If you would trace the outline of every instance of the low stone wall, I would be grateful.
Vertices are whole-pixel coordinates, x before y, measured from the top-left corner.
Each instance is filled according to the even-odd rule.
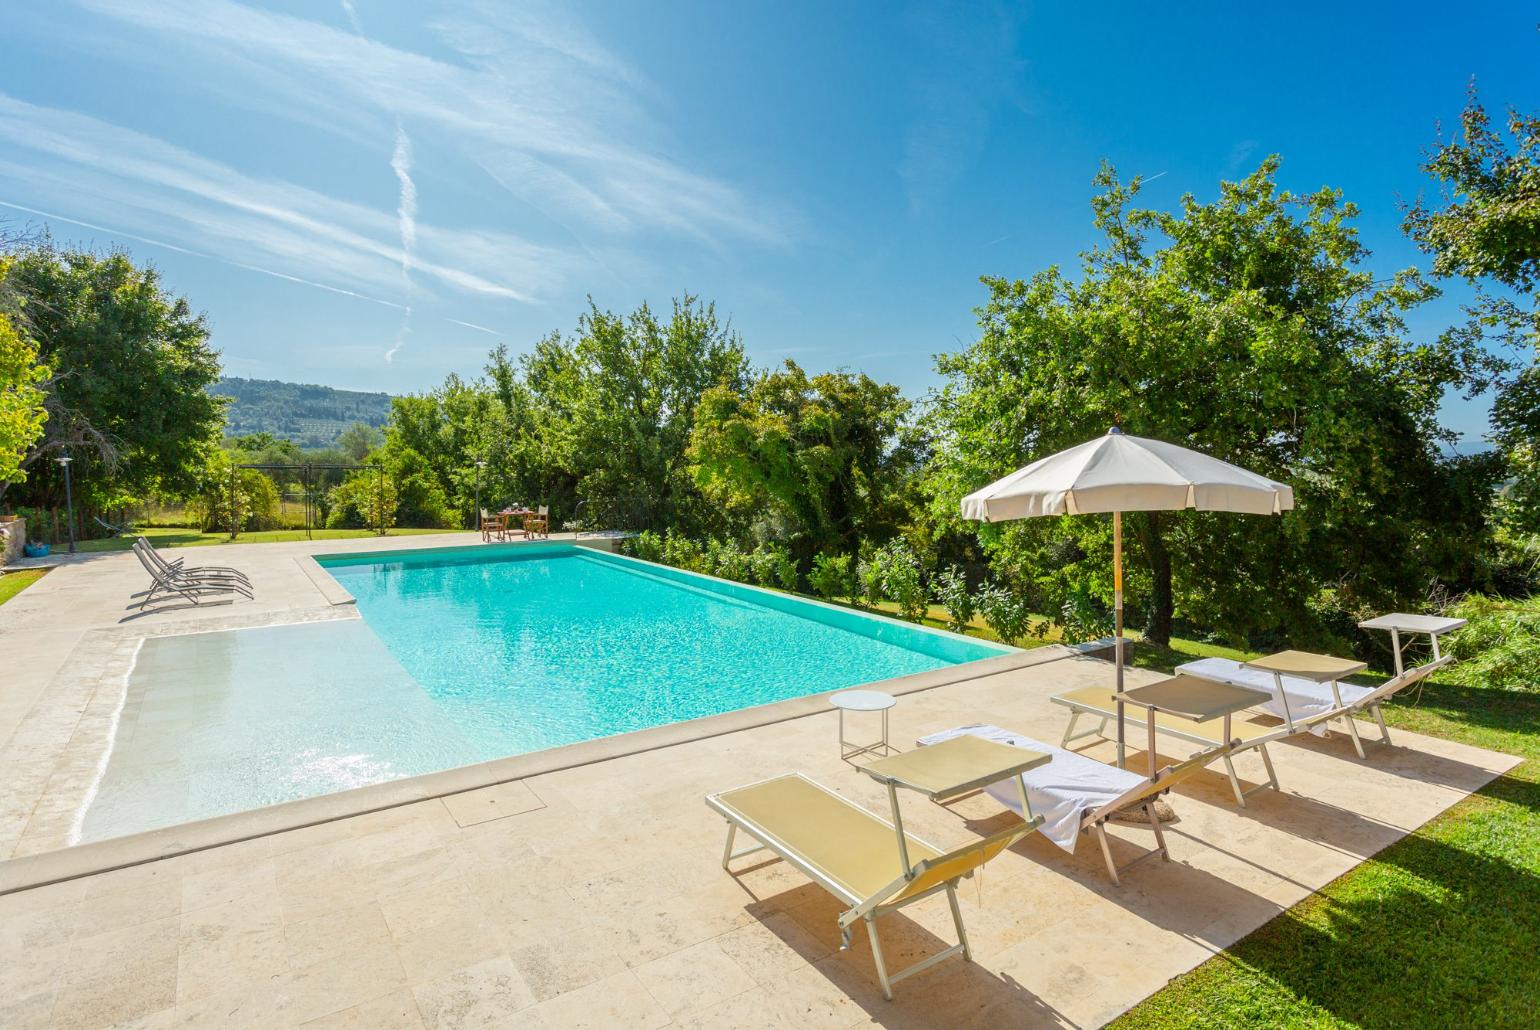
[[[18,519],[0,524],[0,565],[9,564],[21,558],[26,537],[25,519]]]

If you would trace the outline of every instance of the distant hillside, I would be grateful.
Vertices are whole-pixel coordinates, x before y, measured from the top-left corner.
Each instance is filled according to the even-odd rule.
[[[310,447],[325,447],[334,444],[341,432],[357,421],[379,427],[388,420],[391,399],[389,394],[340,390],[325,386],[239,378],[223,378],[210,388],[210,394],[234,398],[227,415],[227,434],[234,436],[263,432]]]

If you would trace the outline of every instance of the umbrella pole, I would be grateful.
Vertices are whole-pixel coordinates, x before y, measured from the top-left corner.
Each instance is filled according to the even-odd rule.
[[[1119,768],[1126,768],[1125,742],[1124,665],[1124,643],[1123,636],[1124,626],[1121,511],[1113,511],[1113,526],[1115,643],[1114,647],[1117,724],[1117,763]]]

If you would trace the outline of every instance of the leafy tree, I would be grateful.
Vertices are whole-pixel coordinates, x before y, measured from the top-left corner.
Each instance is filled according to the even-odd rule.
[[[706,391],[697,413],[689,451],[694,478],[706,497],[744,519],[773,511],[785,520],[804,553],[852,548],[863,534],[890,536],[903,513],[898,501],[903,477],[913,470],[912,451],[899,438],[909,406],[896,387],[845,371],[810,377],[790,359],[781,368],[759,375],[745,392],[726,382]]]
[[[356,529],[390,528],[394,525],[398,500],[395,482],[388,477],[381,480],[378,474],[371,471],[350,474],[340,485],[331,491],[330,510],[326,523],[329,528]]]
[[[232,525],[232,502],[234,506],[233,522],[239,531],[258,531],[278,527],[280,500],[278,490],[270,477],[257,470],[235,468],[237,457],[222,449],[217,449],[210,454],[196,490],[186,495],[185,514],[192,524],[205,532],[228,532]],[[232,498],[232,472],[234,476],[234,494]]]
[[[1499,387],[1492,412],[1492,437],[1507,462],[1513,482],[1507,493],[1507,513],[1517,527],[1530,532],[1540,531],[1540,465],[1535,448],[1540,435],[1540,371],[1534,346],[1540,341],[1540,116],[1509,111],[1504,129],[1496,127],[1476,97],[1474,86],[1461,117],[1459,135],[1436,146],[1423,167],[1442,187],[1442,203],[1435,207],[1420,201],[1407,212],[1404,228],[1433,259],[1435,274],[1461,277],[1476,286],[1477,298],[1469,309],[1472,335],[1492,335],[1519,349],[1529,348],[1531,360]],[[1485,288],[1491,283],[1508,292],[1494,294]]]
[[[166,293],[154,268],[136,266],[125,253],[98,255],[41,245],[16,253],[6,280],[26,299],[30,334],[38,345],[39,360],[54,372],[44,386],[48,418],[43,436],[28,449],[20,464],[36,472],[19,491],[18,503],[62,504],[62,483],[48,460],[40,471],[38,462],[67,450],[72,454],[77,503],[100,510],[149,493],[183,494],[196,490],[221,433],[224,405],[206,392],[219,375],[218,356],[209,344],[207,322],[183,299]]]
[[[369,454],[385,442],[385,436],[381,429],[362,422],[356,422],[340,434],[337,440],[337,448],[343,452],[349,460],[355,463],[362,463]]]
[[[38,363],[37,347],[18,324],[20,302],[5,285],[10,259],[0,258],[0,493],[8,483],[22,481],[26,474],[22,467],[23,456],[43,434],[47,414],[44,404],[45,395],[41,385],[49,378],[49,368]]]
[[[741,390],[748,367],[738,335],[718,321],[713,307],[688,296],[675,302],[670,320],[660,321],[645,304],[626,318],[593,307],[581,320],[569,355],[554,371],[564,397],[551,398],[570,421],[555,430],[570,448],[567,467],[582,471],[577,493],[591,508],[635,511],[642,525],[692,528],[713,525],[691,480],[686,454],[698,404],[705,392],[716,385]]]
[[[1277,189],[1275,157],[1242,181],[1225,184],[1212,204],[1185,197],[1175,213],[1135,208],[1140,180],[1125,184],[1104,167],[1092,207],[1103,242],[1084,256],[1078,279],[1053,266],[1024,281],[987,276],[990,301],[979,311],[981,338],[966,350],[937,359],[947,382],[934,400],[930,476],[938,519],[957,526],[960,496],[1030,461],[1119,426],[1131,433],[1177,442],[1293,484],[1298,509],[1280,519],[1190,512],[1140,514],[1128,518],[1131,602],[1146,613],[1146,635],[1165,642],[1176,612],[1240,638],[1287,638],[1303,644],[1323,630],[1308,601],[1324,585],[1342,583],[1345,603],[1377,608],[1419,600],[1435,578],[1459,580],[1484,541],[1484,484],[1474,468],[1441,457],[1437,408],[1445,389],[1471,386],[1491,370],[1487,356],[1467,336],[1447,335],[1427,344],[1410,342],[1403,315],[1437,293],[1412,270],[1382,280],[1362,266],[1368,256],[1351,224],[1357,210],[1331,188],[1298,197]],[[1077,590],[1110,601],[1109,519],[1067,517],[984,526],[977,531],[997,561],[1030,570],[1040,601],[1058,609]]]
[[[393,521],[395,525],[424,528],[448,527],[454,523],[455,518],[443,489],[424,457],[416,452],[406,448],[385,448],[378,456],[384,467],[384,474],[392,485],[395,501]]]
[[[1434,272],[1442,276],[1460,276],[1474,283],[1494,282],[1520,295],[1529,295],[1530,309],[1526,311],[1509,299],[1484,295],[1479,308],[1488,323],[1528,335],[1531,344],[1540,328],[1540,116],[1509,110],[1504,129],[1495,127],[1472,87],[1466,107],[1461,114],[1459,135],[1434,147],[1423,167],[1442,187],[1442,205],[1433,208],[1420,200],[1406,215],[1404,229],[1434,260]]]

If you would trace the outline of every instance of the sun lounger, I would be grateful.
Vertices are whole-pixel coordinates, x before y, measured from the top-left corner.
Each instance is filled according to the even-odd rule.
[[[211,578],[195,575],[188,571],[162,569],[137,542],[132,549],[145,569],[152,576],[152,584],[138,607],[142,610],[153,601],[165,596],[177,595],[196,605],[202,605],[205,597],[223,595],[238,594],[252,600],[254,595],[247,586],[231,578]]]
[[[1155,719],[1157,733],[1197,745],[1200,750],[1192,757],[1218,758],[1223,762],[1238,804],[1245,808],[1245,798],[1266,787],[1280,789],[1266,745],[1308,728],[1299,722],[1300,729],[1294,731],[1239,718],[1232,720],[1230,741],[1225,741],[1219,722],[1197,723],[1157,711]],[[1091,737],[1106,737],[1108,728],[1117,719],[1117,707],[1112,689],[1104,687],[1090,687],[1051,697],[1052,702],[1070,709],[1071,717],[1060,746],[1066,748],[1075,741]],[[1242,789],[1233,765],[1233,756],[1247,750],[1256,750],[1262,758],[1268,777],[1268,782],[1246,790]],[[1078,722],[1083,715],[1100,720],[1097,728],[1076,733]]]
[[[1159,712],[1155,714],[1156,733],[1198,745],[1202,751],[1214,750],[1224,763],[1238,805],[1245,807],[1245,798],[1264,788],[1280,789],[1267,745],[1303,733],[1318,733],[1334,720],[1345,720],[1359,757],[1365,758],[1352,717],[1368,711],[1379,723],[1385,743],[1390,738],[1378,705],[1443,665],[1448,658],[1408,669],[1364,693],[1352,692],[1356,699],[1327,707],[1315,706],[1314,714],[1303,714],[1285,705],[1286,716],[1283,725],[1264,724],[1250,719],[1232,719],[1231,740],[1225,741],[1218,725],[1191,722]],[[1117,708],[1112,691],[1104,687],[1091,687],[1051,697],[1052,701],[1071,710],[1071,719],[1061,743],[1064,747],[1077,740],[1093,736],[1105,737],[1108,726],[1117,719]],[[1255,749],[1262,759],[1268,776],[1267,782],[1243,791],[1233,765],[1233,755]],[[1082,715],[1100,719],[1096,729],[1076,733],[1077,724]],[[1278,695],[1275,688],[1275,703],[1289,694]],[[1181,671],[1193,674],[1185,665]]]
[[[1169,852],[1152,802],[1182,779],[1204,767],[1214,756],[1203,754],[1159,772],[1154,780],[992,725],[976,724],[931,734],[916,741],[921,747],[966,734],[1052,755],[1051,762],[1020,774],[1021,786],[1004,780],[984,788],[986,794],[1021,815],[1023,806],[1020,786],[1024,787],[1030,811],[1042,817],[1041,835],[1071,854],[1081,833],[1095,834],[1113,884],[1120,884],[1119,873],[1155,854],[1169,861]],[[1113,861],[1104,825],[1115,815],[1133,809],[1143,809],[1154,831],[1157,847],[1120,867]]]
[[[731,873],[731,860],[764,850],[779,856],[849,907],[838,917],[842,949],[849,946],[855,924],[865,922],[884,998],[892,1000],[892,984],[958,953],[972,961],[956,891],[957,883],[1032,830],[1031,826],[1012,828],[946,853],[905,832],[906,851],[914,864],[907,868],[901,859],[894,825],[804,776],[792,773],[705,797],[707,805],[727,818],[728,834],[721,865]],[[947,894],[959,943],[891,975],[887,973],[875,920],[940,891]],[[740,829],[760,844],[734,852],[735,836]]]
[[[1181,665],[1176,672],[1271,692],[1273,700],[1261,706],[1262,710],[1283,719],[1286,726],[1297,725],[1303,716],[1308,732],[1324,736],[1331,722],[1342,721],[1360,758],[1367,758],[1352,718],[1365,712],[1373,717],[1380,729],[1382,742],[1390,745],[1390,737],[1381,708],[1383,702],[1452,661],[1452,656],[1441,655],[1425,663],[1402,670],[1376,687],[1341,682],[1317,683],[1310,680],[1251,668],[1230,659],[1208,658]]]
[[[147,538],[141,535],[136,539],[134,547],[141,550],[149,561],[168,573],[181,573],[208,578],[231,578],[249,586],[249,580],[245,573],[232,567],[218,566],[187,566],[183,558],[168,560],[159,552]]]

